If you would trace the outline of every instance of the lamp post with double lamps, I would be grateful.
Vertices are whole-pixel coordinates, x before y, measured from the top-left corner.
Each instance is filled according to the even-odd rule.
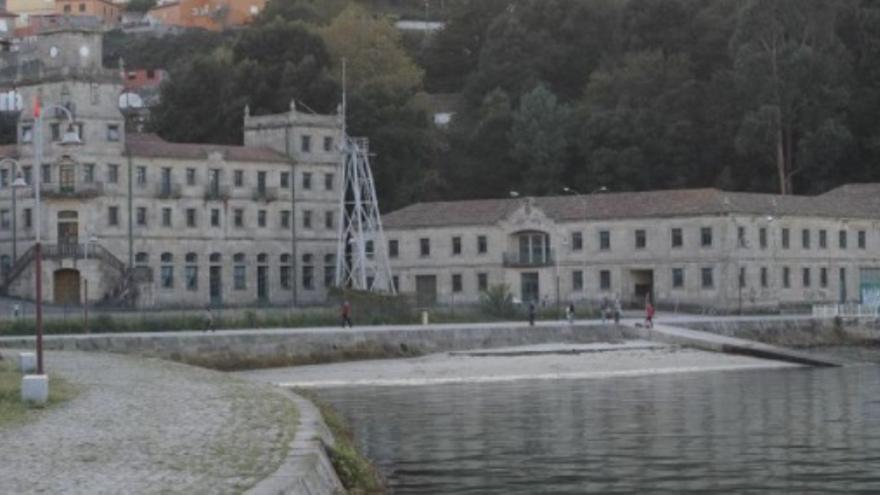
[[[24,376],[22,386],[22,394],[25,400],[41,403],[48,401],[48,379],[44,372],[43,350],[42,289],[41,203],[41,192],[43,149],[43,118],[46,110],[54,110],[62,112],[67,118],[69,124],[60,144],[64,146],[79,145],[81,141],[74,127],[74,118],[71,112],[64,106],[56,104],[50,104],[41,109],[40,99],[34,98],[34,165],[35,175],[32,181],[34,189],[35,204],[34,208],[35,222],[35,243],[34,247],[35,267],[35,311],[37,372],[36,376]]]

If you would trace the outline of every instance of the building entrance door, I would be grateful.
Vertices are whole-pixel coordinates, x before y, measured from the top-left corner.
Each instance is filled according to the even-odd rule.
[[[209,287],[210,301],[212,305],[218,305],[222,304],[222,266],[210,266],[209,271]]]
[[[536,302],[539,300],[540,291],[539,280],[539,276],[537,272],[526,272],[521,274],[521,294],[523,303]]]
[[[257,294],[259,302],[267,302],[269,299],[268,274],[268,266],[257,266]]]
[[[54,272],[53,280],[54,292],[54,296],[53,300],[55,304],[74,305],[80,304],[80,274],[78,270],[70,269],[61,269]]]
[[[417,304],[420,306],[431,306],[435,304],[437,297],[437,290],[436,275],[416,275],[416,288]]]
[[[62,253],[67,249],[74,249],[78,243],[78,215],[76,211],[59,211],[57,217],[57,241]]]
[[[633,293],[635,300],[634,302],[638,305],[644,304],[648,300],[654,303],[653,286],[653,270],[632,270],[631,275],[633,282]]]

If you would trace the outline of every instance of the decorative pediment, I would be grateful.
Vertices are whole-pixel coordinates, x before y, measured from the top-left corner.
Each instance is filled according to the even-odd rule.
[[[523,198],[520,202],[521,204],[516,208],[505,218],[501,222],[502,226],[512,231],[525,230],[549,230],[550,227],[555,225],[555,222],[535,203],[534,198]]]

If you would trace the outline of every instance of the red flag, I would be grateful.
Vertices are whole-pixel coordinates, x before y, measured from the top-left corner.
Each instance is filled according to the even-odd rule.
[[[40,101],[38,96],[34,96],[34,117],[37,118],[39,117],[41,112]]]

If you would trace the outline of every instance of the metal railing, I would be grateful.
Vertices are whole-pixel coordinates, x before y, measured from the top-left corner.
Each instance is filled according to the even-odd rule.
[[[264,201],[269,202],[274,201],[278,199],[278,189],[273,187],[274,188],[260,187],[254,188],[252,199],[256,201]]]
[[[553,249],[539,253],[527,253],[513,252],[503,253],[503,265],[506,267],[540,267],[553,265],[555,262],[555,254]]]
[[[174,183],[161,183],[157,185],[156,192],[156,197],[159,199],[178,199],[182,196],[180,184]]]
[[[78,182],[74,184],[64,183],[41,184],[41,192],[45,198],[87,198],[99,196],[104,193],[104,182]]]
[[[207,201],[211,200],[224,201],[230,199],[230,188],[227,186],[214,185],[210,185],[205,188],[204,195],[204,199]]]

